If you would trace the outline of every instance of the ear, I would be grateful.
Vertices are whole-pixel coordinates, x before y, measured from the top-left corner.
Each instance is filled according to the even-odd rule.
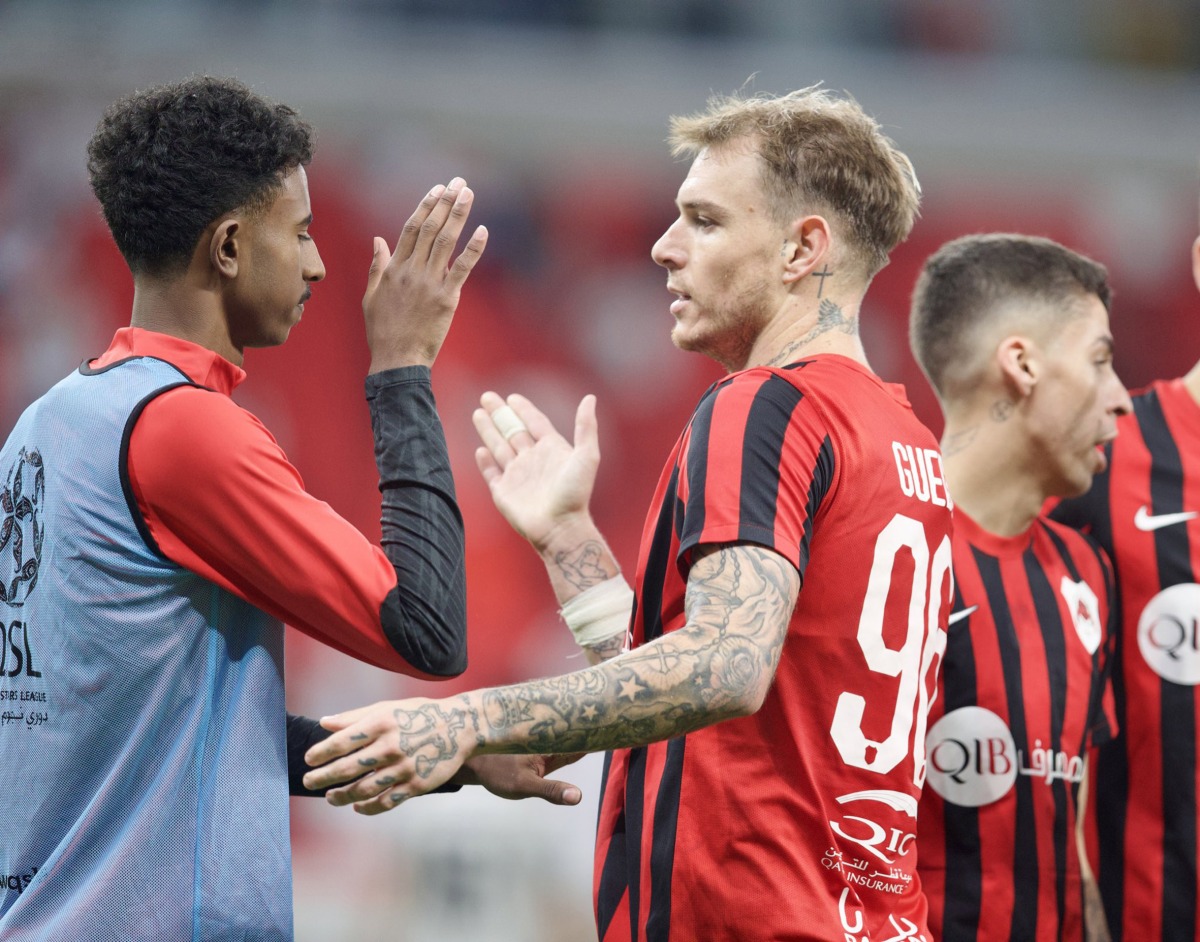
[[[783,280],[786,285],[792,286],[811,273],[824,267],[830,256],[832,242],[829,222],[819,215],[810,215],[797,219],[792,223],[789,236],[783,247],[784,263]],[[824,276],[818,280],[824,284]]]
[[[1028,338],[1020,335],[1005,337],[998,345],[996,351],[996,359],[1004,381],[1013,395],[1018,401],[1028,398],[1032,393],[1038,381],[1040,372],[1040,355],[1036,344]]]
[[[1192,251],[1192,259],[1193,277],[1198,289],[1200,289],[1200,238],[1199,236],[1193,244]]]
[[[240,226],[236,219],[226,218],[216,225],[209,240],[208,253],[210,263],[214,271],[227,278],[234,278],[238,274]]]

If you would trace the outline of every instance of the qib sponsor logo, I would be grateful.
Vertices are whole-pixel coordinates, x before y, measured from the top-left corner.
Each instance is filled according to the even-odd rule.
[[[1184,583],[1168,587],[1154,596],[1143,610],[1139,618],[1137,638],[1139,650],[1146,663],[1157,675],[1172,683],[1189,686],[1200,684],[1200,584]]]
[[[946,801],[960,806],[979,807],[998,800],[1011,789],[1017,774],[1016,747],[1010,730],[1005,722],[993,712],[977,705],[956,709],[939,719],[927,735],[927,784]]]

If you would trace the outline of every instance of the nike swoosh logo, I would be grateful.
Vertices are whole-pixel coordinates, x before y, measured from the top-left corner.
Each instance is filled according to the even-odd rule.
[[[1137,511],[1134,518],[1135,527],[1144,532],[1150,532],[1165,527],[1185,522],[1198,516],[1198,511],[1191,511],[1153,515],[1149,514],[1147,506],[1143,505]]]
[[[978,609],[979,605],[973,605],[952,613],[948,618],[947,623],[948,627],[965,618]]]

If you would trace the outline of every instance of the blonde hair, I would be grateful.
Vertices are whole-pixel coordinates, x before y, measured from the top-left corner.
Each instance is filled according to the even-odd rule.
[[[839,98],[816,85],[781,96],[757,95],[745,98],[735,95],[711,97],[706,112],[671,118],[669,142],[675,157],[694,157],[702,151],[745,141],[763,160],[763,181],[777,219],[785,225],[801,213],[814,212],[833,216],[832,222],[839,222],[850,249],[869,279],[887,264],[889,253],[908,236],[918,212],[921,191],[910,161],[851,97]]]

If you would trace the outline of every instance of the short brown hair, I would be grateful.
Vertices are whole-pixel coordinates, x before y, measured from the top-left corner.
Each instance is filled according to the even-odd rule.
[[[756,146],[764,165],[763,182],[768,193],[775,197],[773,209],[780,222],[790,222],[798,212],[827,212],[843,223],[852,254],[860,260],[867,280],[887,264],[889,253],[908,236],[918,211],[920,190],[910,161],[851,97],[839,98],[816,85],[781,96],[714,96],[703,113],[671,118],[669,143],[675,156],[696,156],[700,151],[744,140]]]
[[[947,242],[926,260],[914,290],[909,324],[912,352],[939,396],[945,399],[957,369],[974,361],[973,339],[979,326],[1013,303],[1040,304],[1036,316],[1053,318],[1050,328],[1076,315],[1079,301],[1094,295],[1109,309],[1112,295],[1105,266],[1049,239],[1016,234],[998,233],[966,236]]]

